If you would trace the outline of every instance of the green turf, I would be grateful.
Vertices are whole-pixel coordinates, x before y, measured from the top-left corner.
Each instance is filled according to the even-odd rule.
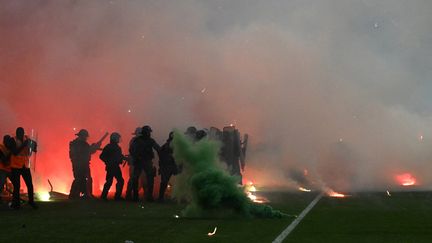
[[[77,202],[54,202],[40,203],[39,210],[34,210],[27,206],[18,211],[12,211],[4,207],[0,210],[1,220],[1,231],[6,233],[0,233],[0,242],[124,242],[128,240],[135,242],[270,242],[294,219],[290,217],[279,219],[253,219],[240,217],[196,219],[174,218],[174,215],[179,214],[184,205],[179,205],[172,202],[163,204],[153,203],[112,202],[92,201],[79,201]],[[275,208],[289,214],[299,214],[314,196],[310,194],[306,196],[298,193],[291,194],[283,193],[270,193],[268,196]],[[211,231],[218,226],[218,231],[214,237],[210,237],[206,234]]]
[[[284,242],[365,242],[369,243],[378,242],[389,242],[394,243],[401,242],[432,242],[432,193],[422,192],[406,192],[392,193],[392,197],[388,197],[385,192],[380,193],[360,193],[348,198],[339,199],[335,198],[323,198],[294,231],[288,237]]]
[[[153,203],[108,202],[94,201],[86,201],[70,202],[41,202],[39,210],[33,210],[27,206],[18,211],[9,210],[5,205],[0,207],[0,242],[124,242],[128,240],[135,242],[270,242],[290,224],[293,218],[275,219],[254,219],[238,217],[219,217],[200,219],[173,218],[185,207],[172,202],[163,204]],[[389,197],[384,193],[360,193],[348,198],[332,198],[324,197],[320,201],[288,237],[285,242],[398,242],[432,242],[432,193],[422,192],[399,192]],[[270,200],[273,207],[289,214],[297,215],[312,201],[316,194],[310,193],[297,193],[273,192],[265,194]],[[207,233],[218,227],[215,237],[208,237]]]

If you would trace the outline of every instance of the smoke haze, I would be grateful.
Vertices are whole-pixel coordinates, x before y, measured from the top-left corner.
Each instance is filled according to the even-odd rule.
[[[431,108],[432,72],[432,2],[417,0],[350,1],[338,0],[313,1],[295,0],[237,0],[129,1],[123,0],[101,1],[55,0],[15,1],[0,0],[0,134],[13,133],[17,126],[24,126],[28,133],[32,128],[37,131],[40,144],[36,170],[41,181],[36,187],[47,187],[45,179],[50,178],[57,190],[68,192],[72,178],[71,166],[68,156],[68,142],[74,138],[75,129],[88,128],[93,142],[106,132],[119,131],[123,136],[123,146],[125,150],[135,126],[152,125],[155,139],[162,144],[172,128],[223,126],[233,124],[251,136],[246,177],[259,183],[271,185],[286,185],[292,183],[292,172],[306,169],[321,183],[342,190],[394,187],[396,174],[412,173],[423,188],[430,188],[432,124]],[[94,155],[92,169],[96,187],[102,186],[105,172],[101,162]]]

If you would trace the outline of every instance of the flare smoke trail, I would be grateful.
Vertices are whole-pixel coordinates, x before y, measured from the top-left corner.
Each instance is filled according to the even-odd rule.
[[[67,192],[73,179],[68,154],[68,142],[74,138],[75,129],[86,128],[90,131],[91,141],[95,141],[105,132],[119,131],[123,136],[124,151],[135,126],[152,125],[156,141],[162,141],[174,126],[181,129],[191,125],[204,127],[234,125],[251,136],[245,177],[260,185],[291,184],[290,172],[308,170],[310,176],[339,190],[381,189],[396,184],[395,175],[407,173],[414,175],[422,188],[431,188],[432,182],[429,172],[432,168],[432,112],[430,91],[432,87],[432,35],[430,30],[432,1],[408,0],[329,0],[315,1],[293,0],[184,0],[180,1],[160,0],[113,0],[109,1],[49,0],[0,0],[0,134],[12,133],[18,125],[29,131],[33,128],[39,133],[38,177],[43,178],[36,188],[49,188],[45,178],[51,179],[55,190]],[[96,192],[103,183],[103,165],[95,155],[91,163]]]
[[[219,212],[218,209],[226,209],[249,216],[266,217],[282,217],[283,215],[280,211],[272,210],[271,206],[253,203],[246,195],[242,188],[238,187],[236,179],[228,174],[222,167],[218,159],[220,144],[205,139],[194,144],[181,133],[176,131],[173,142],[174,156],[177,162],[180,162],[183,167],[183,171],[179,174],[174,187],[173,195],[178,201],[186,200],[189,204],[183,212],[184,216],[191,217],[198,217],[207,216],[211,213]]]

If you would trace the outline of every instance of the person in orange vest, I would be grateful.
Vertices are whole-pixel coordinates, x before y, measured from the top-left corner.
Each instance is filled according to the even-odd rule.
[[[20,209],[20,177],[21,175],[27,187],[28,199],[28,204],[37,210],[37,206],[34,201],[34,192],[31,173],[30,168],[30,158],[33,152],[37,152],[37,146],[36,142],[32,140],[25,136],[25,130],[21,127],[16,128],[16,137],[12,138],[13,141],[11,146],[11,150],[12,154],[10,168],[11,166],[11,180],[14,188],[13,191],[13,198],[11,207],[14,209]]]
[[[10,166],[10,161],[11,153],[8,147],[10,147],[12,138],[8,135],[3,136],[3,144],[0,144],[0,194],[2,194],[5,183],[7,178],[10,178],[11,169]],[[0,200],[1,202],[1,197]]]

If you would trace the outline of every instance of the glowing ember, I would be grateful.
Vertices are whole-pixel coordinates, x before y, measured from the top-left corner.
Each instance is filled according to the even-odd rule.
[[[335,192],[335,191],[331,189],[327,189],[326,192],[328,196],[333,197],[340,198],[344,198],[348,196],[350,195],[346,195],[341,193]]]
[[[248,192],[247,195],[252,201],[256,201],[257,200],[257,196],[252,194],[253,193]]]
[[[413,177],[413,175],[409,173],[406,173],[402,174],[396,175],[396,180],[398,183],[399,184],[403,186],[411,186],[416,185],[417,181],[415,177]]]
[[[249,199],[255,203],[257,203],[261,204],[269,202],[266,198],[260,197],[259,197],[255,195],[250,192],[247,192],[247,195]]]
[[[327,194],[331,197],[343,198],[347,196],[345,195],[340,193],[334,192],[332,193]]]
[[[50,201],[50,196],[49,192],[39,192],[38,194],[37,192],[38,199],[41,201],[46,202]]]
[[[305,192],[311,192],[311,190],[303,187],[299,187],[298,190]]]
[[[208,236],[212,236],[216,234],[217,228],[216,226],[213,231],[214,232],[210,232],[209,231]]]

